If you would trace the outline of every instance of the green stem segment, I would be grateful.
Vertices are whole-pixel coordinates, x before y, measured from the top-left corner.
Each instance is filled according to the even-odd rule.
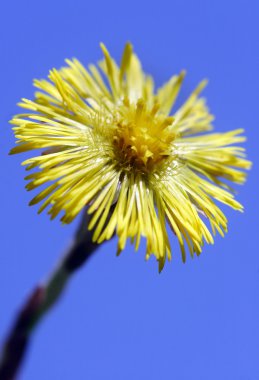
[[[57,302],[64,290],[68,281],[73,273],[83,265],[96,249],[98,245],[92,242],[92,233],[87,231],[88,217],[84,214],[78,229],[73,243],[53,272],[46,282],[37,286],[26,301],[22,309],[18,314],[9,334],[4,344],[2,352],[0,356],[0,380],[15,380],[19,369],[25,356],[32,332],[36,327],[42,318]]]

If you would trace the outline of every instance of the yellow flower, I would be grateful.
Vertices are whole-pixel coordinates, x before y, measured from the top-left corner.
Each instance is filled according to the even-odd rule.
[[[166,258],[171,259],[171,250],[166,228],[167,223],[177,237],[180,245],[183,262],[186,258],[185,246],[188,246],[191,256],[200,254],[204,242],[213,243],[213,238],[208,228],[209,224],[214,235],[218,231],[222,236],[227,230],[227,218],[213,200],[221,202],[237,210],[242,210],[242,205],[235,200],[231,189],[225,180],[243,184],[246,174],[241,170],[250,168],[250,162],[245,159],[244,149],[233,145],[245,140],[240,129],[224,133],[199,134],[211,130],[213,117],[209,112],[204,99],[199,96],[207,81],[202,81],[186,101],[178,110],[171,112],[184,78],[184,72],[174,76],[164,85],[155,92],[152,77],[145,75],[139,60],[133,52],[131,44],[126,44],[119,67],[111,57],[105,46],[100,44],[105,58],[96,66],[90,64],[88,70],[76,59],[66,61],[68,66],[50,71],[49,80],[35,80],[34,84],[40,91],[36,92],[34,101],[24,99],[19,105],[29,112],[15,116],[12,121],[18,144],[10,153],[18,153],[35,149],[44,149],[42,154],[24,161],[28,171],[38,166],[39,170],[27,176],[27,189],[32,190],[41,185],[46,186],[29,204],[42,202],[39,212],[49,206],[49,213],[53,219],[63,210],[62,222],[70,223],[84,207],[88,205],[88,213],[93,215],[88,228],[94,229],[93,240],[100,243],[111,238],[116,231],[118,238],[118,253],[123,250],[129,237],[134,244],[137,251],[141,237],[146,238],[146,259],[153,253],[159,263],[159,271],[163,268]]]

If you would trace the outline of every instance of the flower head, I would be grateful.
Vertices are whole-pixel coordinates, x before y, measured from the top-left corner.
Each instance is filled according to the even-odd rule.
[[[118,238],[118,253],[123,250],[128,238],[138,247],[142,236],[146,238],[146,258],[154,254],[159,263],[159,270],[163,268],[166,258],[171,259],[171,250],[167,233],[166,224],[170,226],[179,241],[183,262],[186,257],[185,246],[188,246],[191,256],[200,254],[204,242],[213,243],[213,238],[208,226],[209,224],[214,235],[218,231],[222,236],[227,230],[227,218],[213,200],[224,203],[240,211],[243,207],[235,200],[231,189],[225,180],[241,184],[245,179],[244,169],[248,169],[251,163],[245,159],[244,149],[234,145],[245,140],[240,129],[225,133],[203,133],[211,130],[213,117],[209,112],[204,99],[199,96],[206,83],[202,82],[179,109],[171,112],[184,78],[184,72],[174,76],[164,85],[155,92],[152,77],[144,74],[141,65],[130,44],[126,44],[120,66],[116,64],[102,43],[104,60],[86,69],[77,59],[67,60],[67,67],[50,71],[49,80],[35,80],[34,84],[39,89],[33,101],[25,99],[19,105],[29,111],[14,117],[12,121],[18,145],[10,152],[15,153],[41,149],[43,153],[23,162],[28,170],[39,169],[26,177],[28,191],[45,184],[42,191],[31,200],[30,204],[42,203],[39,212],[48,207],[48,213],[54,218],[63,211],[62,221],[69,224],[84,207],[88,205],[88,213],[93,215],[88,229],[94,229],[93,240],[99,243],[111,238],[116,231]]]

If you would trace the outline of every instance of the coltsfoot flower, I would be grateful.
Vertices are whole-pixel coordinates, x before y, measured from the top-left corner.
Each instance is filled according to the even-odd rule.
[[[174,76],[164,85],[155,92],[153,79],[142,71],[141,63],[133,52],[131,44],[126,44],[120,66],[116,64],[103,44],[100,44],[105,58],[96,66],[91,64],[87,69],[76,59],[66,61],[67,67],[50,70],[49,80],[35,80],[34,84],[39,90],[35,95],[34,101],[23,99],[19,105],[29,112],[13,117],[14,130],[18,145],[10,152],[15,153],[41,149],[43,153],[23,162],[27,170],[40,169],[26,177],[29,182],[26,189],[31,190],[43,185],[43,190],[29,202],[33,205],[42,202],[39,212],[47,208],[52,219],[63,211],[62,222],[69,224],[86,205],[92,217],[88,229],[94,229],[93,240],[100,243],[111,238],[115,232],[118,236],[118,254],[123,250],[129,237],[137,250],[142,236],[146,239],[146,259],[153,253],[159,263],[159,271],[163,268],[166,258],[171,259],[171,250],[166,227],[168,223],[179,241],[183,262],[187,259],[185,249],[187,245],[191,255],[200,254],[204,242],[213,243],[213,236],[217,231],[223,236],[227,229],[227,218],[213,200],[221,202],[237,210],[242,210],[241,204],[236,201],[228,182],[243,183],[246,175],[243,170],[250,168],[250,162],[245,159],[244,149],[235,145],[245,140],[240,129],[224,133],[203,133],[211,130],[213,117],[209,112],[204,99],[199,97],[207,81],[202,81],[181,107],[171,112],[185,76],[184,71]]]

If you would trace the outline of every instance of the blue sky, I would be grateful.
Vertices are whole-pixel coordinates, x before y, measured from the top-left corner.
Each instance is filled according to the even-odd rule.
[[[19,165],[24,156],[7,156],[14,140],[8,120],[18,111],[16,104],[20,98],[33,96],[32,78],[45,78],[50,68],[62,66],[65,58],[77,57],[86,64],[101,59],[99,42],[103,40],[115,57],[119,59],[125,42],[130,40],[141,59],[145,70],[153,75],[158,85],[183,68],[188,71],[181,97],[183,100],[201,79],[209,77],[209,85],[205,91],[211,111],[217,116],[214,125],[218,131],[245,127],[248,138],[246,145],[249,158],[255,162],[245,186],[237,187],[237,198],[245,207],[245,214],[238,213],[223,207],[229,219],[229,234],[223,239],[217,235],[214,246],[206,246],[201,256],[182,264],[176,239],[172,235],[173,260],[159,276],[155,259],[145,263],[143,248],[136,254],[129,245],[119,259],[115,256],[116,242],[112,241],[102,246],[89,263],[75,275],[60,303],[44,320],[35,333],[26,362],[20,375],[21,380],[115,379],[212,380],[259,380],[259,278],[257,181],[258,175],[258,104],[259,82],[258,76],[259,52],[258,24],[259,4],[256,0],[168,1],[162,0],[158,3],[133,1],[125,3],[112,0],[106,3],[81,1],[25,1],[4,1],[0,7],[1,85],[0,137],[1,187],[0,320],[0,340],[2,340],[19,306],[36,283],[48,274],[71,239],[78,220],[65,228],[58,221],[50,222],[47,215],[38,216],[36,208],[27,207],[31,196],[24,188],[24,169]]]

